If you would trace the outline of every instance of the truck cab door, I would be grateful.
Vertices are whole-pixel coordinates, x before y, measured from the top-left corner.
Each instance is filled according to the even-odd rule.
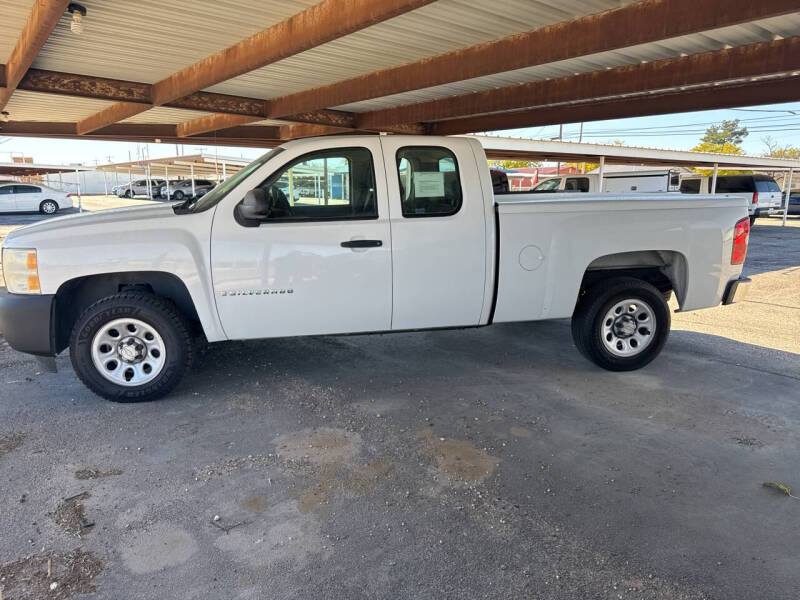
[[[453,140],[444,145],[440,140],[428,142],[421,138],[412,142],[403,137],[383,136],[381,140],[385,157],[391,216],[393,291],[392,330],[478,325],[486,305],[487,268],[487,205],[478,169],[486,171],[487,186],[490,185],[486,162],[478,166],[471,144],[466,140]]]
[[[350,147],[342,138],[322,139],[281,151],[279,167],[271,160],[231,192],[216,208],[211,239],[212,276],[217,308],[224,331],[230,339],[239,339],[382,331],[391,329],[391,243],[385,173],[379,138],[356,138]],[[247,188],[263,190],[269,208],[260,220],[243,220],[239,206]]]

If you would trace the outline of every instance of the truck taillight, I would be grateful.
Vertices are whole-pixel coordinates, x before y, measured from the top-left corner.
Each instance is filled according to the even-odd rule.
[[[750,228],[749,218],[744,218],[737,222],[734,229],[733,246],[731,260],[731,264],[736,265],[744,263],[746,256],[749,238]]]
[[[753,192],[752,200],[752,204],[758,204],[759,198],[758,192]]]
[[[71,198],[72,196],[72,194],[71,193],[67,193],[66,196],[66,198]]]

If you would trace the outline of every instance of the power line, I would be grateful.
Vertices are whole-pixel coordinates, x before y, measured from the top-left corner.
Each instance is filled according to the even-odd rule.
[[[666,125],[646,127],[619,128],[599,129],[594,129],[588,134],[609,134],[646,131],[658,131],[699,126],[707,126],[719,124],[718,120],[717,122],[707,122],[683,123],[672,125]],[[747,123],[758,121],[781,119],[792,119],[787,115],[778,115],[780,116],[763,117],[739,120],[746,126]],[[769,123],[769,125],[795,124],[797,120],[789,120],[791,121]],[[568,134],[571,137],[577,134]]]

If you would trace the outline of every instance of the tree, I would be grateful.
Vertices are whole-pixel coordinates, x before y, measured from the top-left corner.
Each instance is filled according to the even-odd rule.
[[[739,155],[743,154],[741,147],[730,142],[718,143],[714,143],[703,141],[693,148],[692,151],[722,154],[728,154]],[[732,170],[719,170],[717,175],[726,175],[743,173],[742,171]],[[695,171],[709,176],[714,172],[710,169],[695,169]]]
[[[541,162],[520,160],[490,160],[488,163],[490,168],[509,169],[533,167],[537,167],[541,165]]]
[[[740,119],[734,119],[732,120],[724,120],[719,124],[714,124],[708,127],[705,134],[700,141],[711,144],[732,144],[738,147],[749,133],[746,127],[740,125]]]
[[[764,156],[776,158],[796,159],[800,159],[800,148],[789,145],[781,146],[770,136],[767,136],[761,139],[766,149]]]

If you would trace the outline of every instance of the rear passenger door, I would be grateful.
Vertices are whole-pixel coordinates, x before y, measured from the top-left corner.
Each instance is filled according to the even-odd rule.
[[[452,143],[449,147],[401,137],[384,136],[380,138],[386,163],[392,242],[393,299],[392,330],[475,325],[480,322],[486,282],[485,264],[487,248],[485,206],[475,158],[468,143]]]

